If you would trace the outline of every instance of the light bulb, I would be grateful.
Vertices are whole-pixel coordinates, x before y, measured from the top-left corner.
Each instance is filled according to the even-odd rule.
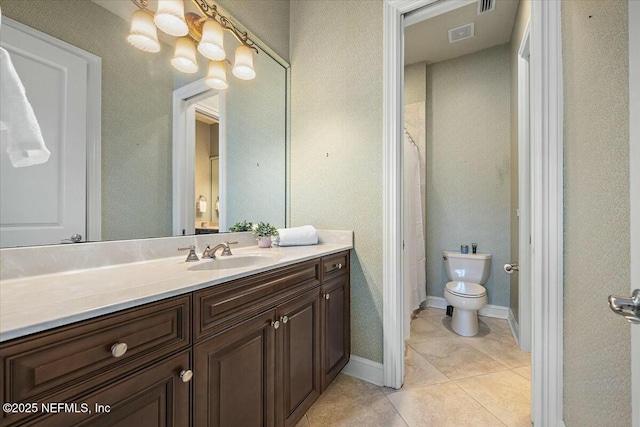
[[[204,22],[202,33],[202,38],[198,46],[198,50],[202,55],[211,60],[216,61],[224,60],[226,56],[223,45],[223,28],[215,19],[211,19]]]
[[[175,52],[171,64],[178,70],[182,72],[191,74],[198,71],[198,65],[196,55],[196,49],[192,40],[187,37],[182,37],[176,40]]]
[[[235,56],[235,60],[232,72],[237,78],[245,80],[249,80],[254,79],[256,75],[255,71],[253,67],[253,53],[250,47],[245,45],[241,45],[236,49]]]
[[[188,35],[188,27],[185,20],[184,13],[184,5],[183,0],[158,0],[158,8],[154,18],[154,22],[159,29],[167,34],[177,37]]]
[[[131,28],[127,40],[131,45],[145,52],[155,53],[160,51],[160,45],[158,41],[156,27],[154,24],[153,16],[144,10],[138,9],[133,13],[131,21]]]
[[[205,82],[207,85],[215,89],[222,90],[227,89],[228,85],[226,77],[226,67],[224,61],[210,61],[209,64],[208,73]]]

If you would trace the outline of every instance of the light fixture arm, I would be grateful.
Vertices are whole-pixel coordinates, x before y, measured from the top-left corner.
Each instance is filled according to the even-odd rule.
[[[247,32],[240,29],[228,18],[219,12],[216,5],[211,3],[207,0],[191,0],[205,17],[197,20],[194,22],[199,26],[198,30],[201,30],[203,22],[208,18],[218,21],[224,30],[231,32],[240,43],[248,47],[258,54],[259,52],[253,41],[248,36]],[[138,8],[145,10],[151,13],[147,8],[149,3],[148,0],[131,0]],[[191,36],[197,42],[201,41],[194,37],[194,32],[189,31]],[[196,30],[196,34],[200,33]]]
[[[232,33],[239,42],[252,49],[258,55],[258,50],[253,41],[248,36],[247,31],[242,31],[225,16],[218,12],[216,4],[211,4],[206,0],[192,0],[192,1],[204,15],[212,19],[217,19],[224,29]]]

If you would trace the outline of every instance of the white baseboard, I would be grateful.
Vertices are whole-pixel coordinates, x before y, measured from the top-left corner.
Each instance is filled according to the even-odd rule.
[[[508,322],[515,340],[516,340],[517,345],[520,346],[520,339],[519,341],[520,334],[519,329],[519,325],[515,318],[514,314],[511,309],[509,309],[508,318]]]
[[[348,363],[342,371],[342,373],[379,386],[383,386],[383,364],[372,361],[368,359],[353,355],[351,355]]]
[[[510,308],[505,306],[491,305],[488,304],[480,310],[479,310],[478,314],[482,316],[497,318],[502,319],[509,319],[509,314]],[[437,308],[446,309],[447,305],[448,305],[446,301],[443,297],[429,296],[427,298],[427,306]]]

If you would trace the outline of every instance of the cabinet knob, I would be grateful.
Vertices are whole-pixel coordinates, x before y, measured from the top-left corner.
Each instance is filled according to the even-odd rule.
[[[277,330],[280,327],[280,323],[277,319],[275,322],[274,320],[271,324],[272,327]]]
[[[284,315],[286,316],[281,317],[281,321],[284,325],[285,324],[289,321],[288,316]]]
[[[128,347],[126,343],[116,343],[111,346],[111,353],[113,357],[118,358],[124,355],[127,351]]]
[[[328,293],[327,292],[324,296],[325,299],[328,300],[330,299],[330,294]]]
[[[190,370],[182,370],[179,375],[182,381],[182,382],[186,383],[190,381],[191,380],[193,376],[193,372]]]
[[[342,269],[343,267],[344,266],[340,263],[336,264],[334,264],[333,267],[335,268]]]

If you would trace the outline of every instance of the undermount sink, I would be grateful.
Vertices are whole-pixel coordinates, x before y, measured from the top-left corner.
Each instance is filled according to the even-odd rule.
[[[188,268],[188,270],[193,271],[220,270],[249,267],[259,267],[271,264],[277,261],[277,259],[270,256],[256,255],[233,255],[225,257],[219,256],[210,260],[203,260],[193,266]]]

